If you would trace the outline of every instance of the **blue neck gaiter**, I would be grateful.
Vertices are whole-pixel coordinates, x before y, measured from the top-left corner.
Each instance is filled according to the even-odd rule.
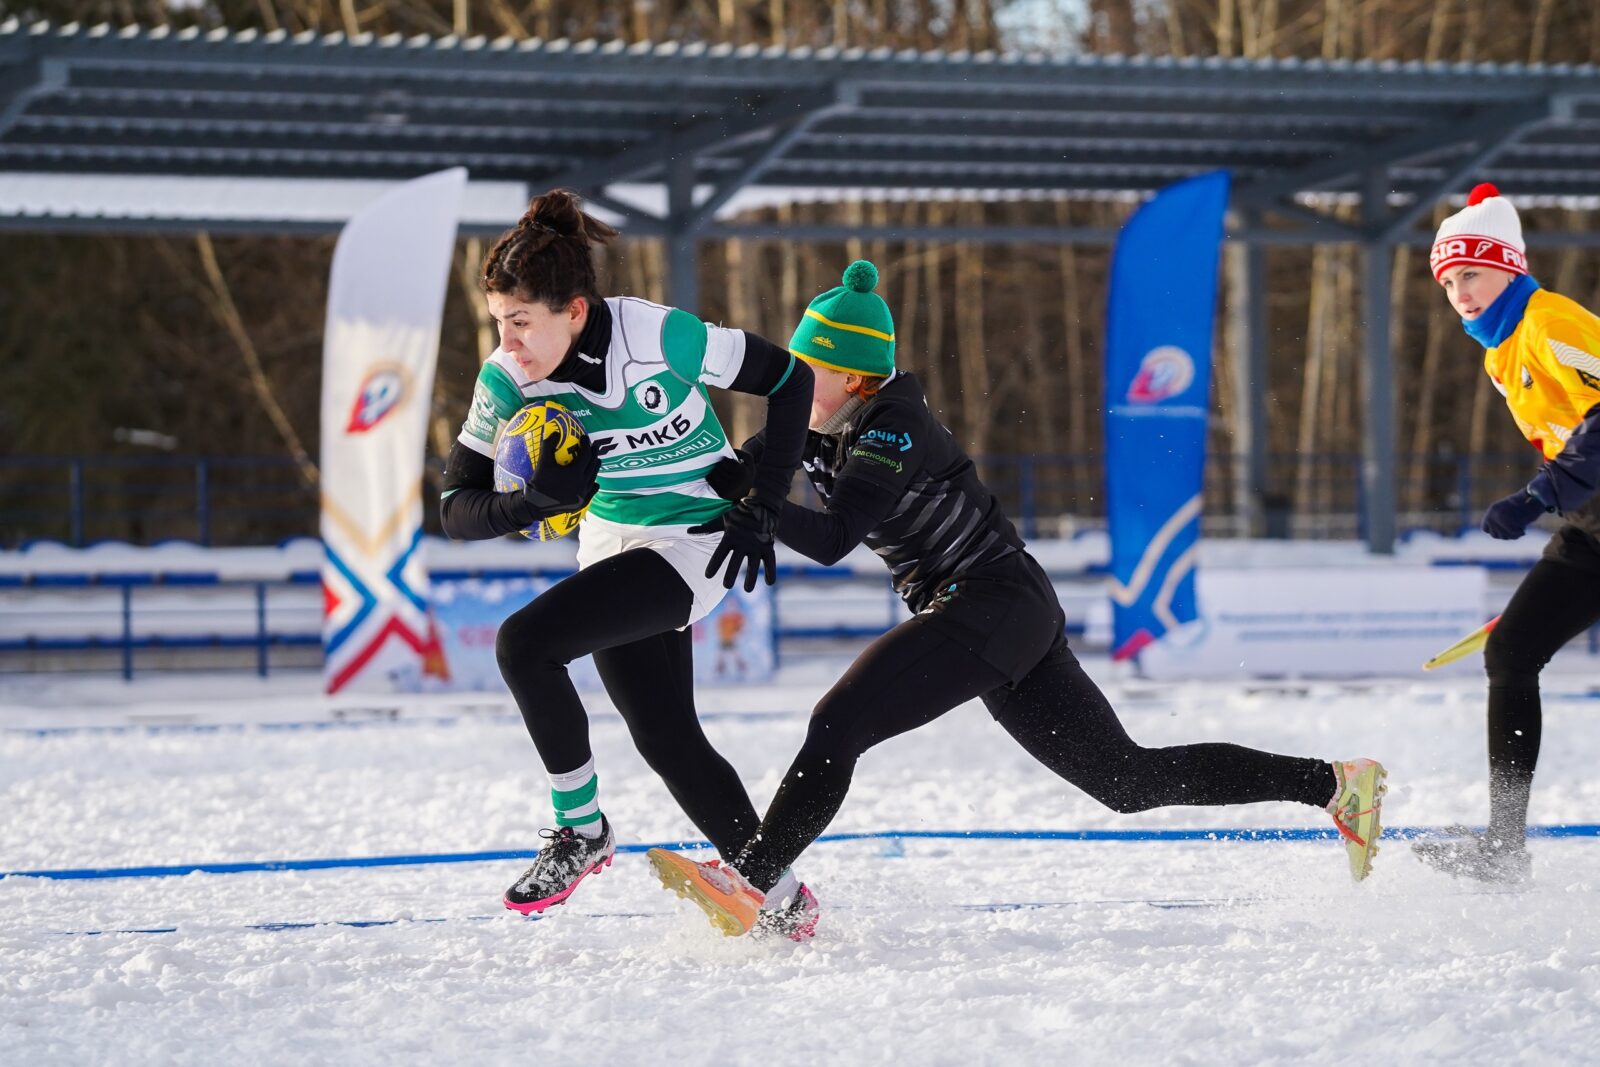
[[[1505,341],[1515,330],[1520,323],[1531,295],[1541,287],[1530,274],[1518,275],[1489,307],[1474,320],[1462,320],[1465,332],[1486,349],[1495,348]]]

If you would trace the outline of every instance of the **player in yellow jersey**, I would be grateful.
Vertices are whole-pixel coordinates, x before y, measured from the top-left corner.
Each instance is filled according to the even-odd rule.
[[[1518,427],[1544,460],[1531,482],[1489,506],[1481,527],[1495,539],[1518,539],[1544,513],[1557,513],[1563,521],[1501,615],[1484,648],[1489,691],[1490,824],[1484,833],[1462,830],[1451,840],[1418,843],[1417,854],[1438,869],[1488,882],[1519,882],[1529,877],[1530,865],[1525,843],[1528,801],[1542,733],[1538,674],[1566,642],[1600,621],[1600,387],[1600,318],[1570,299],[1540,287],[1528,272],[1521,222],[1513,205],[1491,184],[1474,187],[1466,208],[1443,222],[1429,258],[1434,273],[1467,332],[1485,348],[1485,367]]]

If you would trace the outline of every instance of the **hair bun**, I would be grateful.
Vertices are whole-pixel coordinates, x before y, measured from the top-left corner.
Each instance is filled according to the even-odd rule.
[[[522,222],[533,229],[561,237],[584,237],[584,218],[581,203],[575,194],[565,189],[555,189],[533,199],[523,217]]]

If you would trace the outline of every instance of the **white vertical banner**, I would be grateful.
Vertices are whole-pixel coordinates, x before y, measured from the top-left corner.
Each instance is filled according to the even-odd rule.
[[[321,529],[324,546],[324,682],[327,693],[408,691],[419,688],[425,675],[445,676],[446,668],[430,615],[428,576],[421,549],[423,465],[444,300],[467,174],[461,167],[406,182],[360,210],[342,230],[331,265],[324,353],[321,430]]]

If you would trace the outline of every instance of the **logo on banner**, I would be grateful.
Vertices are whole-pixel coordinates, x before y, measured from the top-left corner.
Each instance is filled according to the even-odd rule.
[[[398,366],[388,365],[374,368],[362,384],[346,427],[346,433],[361,433],[373,429],[401,405],[407,394],[405,371]]]
[[[1128,389],[1127,398],[1129,403],[1152,404],[1180,395],[1188,389],[1195,377],[1195,366],[1190,354],[1177,346],[1165,345],[1153,349],[1144,356],[1138,371]]]

